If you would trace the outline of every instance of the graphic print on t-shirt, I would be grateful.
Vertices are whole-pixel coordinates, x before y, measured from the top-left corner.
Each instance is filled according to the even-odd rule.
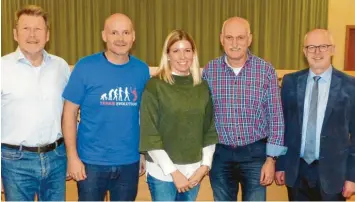
[[[137,101],[138,97],[136,88],[128,87],[117,87],[115,88],[108,91],[110,92],[106,93],[103,93],[100,98],[100,105],[119,106],[137,106]]]

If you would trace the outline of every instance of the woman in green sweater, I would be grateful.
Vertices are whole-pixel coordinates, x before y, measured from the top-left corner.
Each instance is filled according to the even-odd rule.
[[[153,201],[170,201],[179,200],[187,201],[196,200],[200,184],[200,182],[210,169],[215,146],[218,141],[214,123],[212,101],[207,83],[201,79],[197,50],[193,39],[185,32],[181,30],[175,30],[169,34],[164,44],[160,65],[156,75],[149,80],[142,97],[140,116],[141,132],[140,148],[141,152],[146,152],[146,158],[147,180]]]

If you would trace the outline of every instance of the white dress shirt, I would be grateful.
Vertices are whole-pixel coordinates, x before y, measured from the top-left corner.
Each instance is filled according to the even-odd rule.
[[[318,82],[319,89],[317,109],[317,114],[316,139],[316,146],[315,144],[316,159],[319,159],[320,145],[320,137],[327,104],[329,95],[329,91],[331,82],[332,70],[331,66],[329,69],[320,75],[320,79]],[[317,76],[309,69],[309,74],[307,79],[307,83],[305,96],[304,107],[303,121],[302,132],[302,139],[300,155],[301,159],[303,157],[304,153],[306,137],[307,124],[308,124],[309,109],[311,98],[312,89],[314,82],[313,76]]]
[[[21,145],[35,147],[50,144],[62,137],[61,124],[63,105],[62,93],[68,81],[70,70],[69,66],[62,58],[49,54],[43,50],[43,63],[38,67],[34,67],[25,57],[19,48],[14,52],[6,55],[1,58],[1,107],[2,112],[1,121],[1,142],[13,145]]]
[[[171,175],[174,171],[179,170],[186,178],[190,178],[198,168],[202,165],[209,166],[207,167],[211,168],[212,160],[215,149],[215,144],[207,146],[202,149],[202,160],[198,162],[190,164],[178,165],[180,164],[174,164],[171,160],[167,153],[163,150],[156,150],[148,151],[148,153],[154,162],[146,161],[146,173],[159,180],[163,181],[172,182],[173,180]]]

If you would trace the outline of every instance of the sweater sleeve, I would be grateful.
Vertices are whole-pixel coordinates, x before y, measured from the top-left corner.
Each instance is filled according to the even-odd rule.
[[[205,114],[203,128],[204,126],[204,140],[203,147],[218,143],[218,136],[215,125],[213,110],[213,108],[212,99],[210,95],[209,98],[208,103],[205,109]]]
[[[159,111],[158,100],[155,83],[150,80],[147,84],[142,96],[141,104],[140,109],[140,152],[144,152],[152,150],[156,150],[163,149],[162,139],[159,133],[158,129]]]

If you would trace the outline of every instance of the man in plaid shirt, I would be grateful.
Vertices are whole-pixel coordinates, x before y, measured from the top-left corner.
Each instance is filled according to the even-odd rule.
[[[220,40],[225,52],[223,56],[209,62],[203,71],[203,76],[208,82],[213,98],[216,126],[219,137],[219,142],[216,146],[212,167],[210,173],[210,178],[215,201],[237,201],[238,187],[240,182],[242,186],[242,199],[249,201],[266,201],[266,187],[273,182],[275,170],[275,162],[278,156],[285,154],[287,149],[283,146],[284,124],[281,101],[276,72],[271,64],[251,54],[248,48],[253,40],[250,31],[250,26],[247,20],[237,17],[233,17],[224,22],[220,36]]]

